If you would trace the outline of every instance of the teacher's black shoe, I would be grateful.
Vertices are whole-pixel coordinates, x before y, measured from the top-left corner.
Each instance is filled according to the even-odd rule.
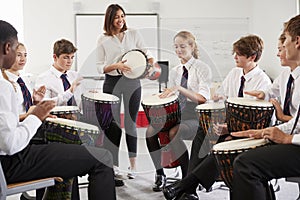
[[[119,187],[124,186],[124,181],[117,178],[114,179],[115,185],[115,187]]]
[[[162,190],[166,183],[166,176],[164,175],[156,175],[155,182],[152,188],[154,190],[152,191],[158,192],[162,191]]]
[[[179,197],[174,200],[199,200],[198,196],[196,195],[198,194],[192,194],[184,193]]]
[[[175,198],[176,197],[180,197],[182,193],[182,190],[180,186],[180,181],[178,181],[174,183],[167,186],[163,188],[163,193],[165,197],[167,200],[171,200]]]

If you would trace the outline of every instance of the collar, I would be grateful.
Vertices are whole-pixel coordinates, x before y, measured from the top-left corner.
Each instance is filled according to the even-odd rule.
[[[52,65],[50,68],[50,71],[58,78],[60,78],[63,73],[59,71]],[[67,75],[67,72],[66,73]]]
[[[257,74],[260,70],[259,65],[258,65],[249,72],[245,75],[243,73],[243,68],[241,71],[241,76],[245,76],[244,77],[247,82],[249,80]]]
[[[17,81],[20,76],[18,76],[6,70],[5,71],[5,72],[8,77],[10,81],[17,82]]]
[[[189,71],[193,65],[196,59],[192,56],[190,60],[187,60],[189,61],[184,64],[181,63],[181,69],[184,65],[185,67],[185,68]]]
[[[293,75],[294,80],[298,78],[300,75],[300,66],[296,67],[291,73],[292,77]]]

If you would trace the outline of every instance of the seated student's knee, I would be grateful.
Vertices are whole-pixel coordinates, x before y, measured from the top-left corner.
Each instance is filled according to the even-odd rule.
[[[113,166],[113,157],[110,151],[107,150],[103,148],[87,147],[86,147],[91,156],[95,158],[98,161],[107,166],[112,168]]]

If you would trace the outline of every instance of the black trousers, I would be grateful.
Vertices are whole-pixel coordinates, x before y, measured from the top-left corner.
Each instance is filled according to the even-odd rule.
[[[30,145],[20,152],[10,156],[1,156],[1,161],[7,182],[12,183],[26,181],[48,177],[58,176],[66,179],[78,176],[82,176],[89,174],[88,198],[91,200],[97,200],[101,199],[106,200],[115,200],[116,196],[114,182],[112,164],[112,156],[107,150],[99,148],[90,147],[79,145],[56,143],[50,143],[52,144],[40,145]]]
[[[126,136],[126,142],[129,154],[129,157],[136,157],[137,149],[137,139],[136,120],[140,105],[141,99],[141,89],[140,80],[129,79],[125,77],[121,76],[114,76],[106,75],[103,87],[103,92],[115,95],[120,98],[120,102],[124,101],[124,124]],[[106,134],[111,141],[116,144],[120,144],[121,135],[120,134],[121,127],[112,126],[114,127],[109,127]],[[113,111],[113,115],[114,119],[118,126],[120,126],[120,121],[121,103],[117,110]],[[118,134],[114,135],[108,136],[108,134],[113,134],[117,128],[119,127]],[[110,149],[111,152],[116,151],[116,148]],[[118,161],[115,161],[117,158],[114,157],[114,163],[118,163]],[[113,155],[117,155],[114,152]]]
[[[296,177],[300,176],[300,146],[296,145],[278,144],[268,146],[256,148],[243,153],[238,156],[235,160],[233,166],[233,183],[232,200],[238,200],[242,199],[245,200],[263,200],[268,199],[268,193],[266,185],[269,180],[282,178],[285,177]]]

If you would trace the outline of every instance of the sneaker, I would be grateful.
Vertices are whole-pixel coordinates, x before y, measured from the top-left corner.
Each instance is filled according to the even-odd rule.
[[[128,169],[129,170],[127,176],[129,179],[135,179],[136,177],[136,171],[131,169],[129,166]]]
[[[121,179],[124,180],[126,179],[122,173],[120,172],[119,167],[115,166],[113,166],[114,170],[114,174],[115,178]]]

